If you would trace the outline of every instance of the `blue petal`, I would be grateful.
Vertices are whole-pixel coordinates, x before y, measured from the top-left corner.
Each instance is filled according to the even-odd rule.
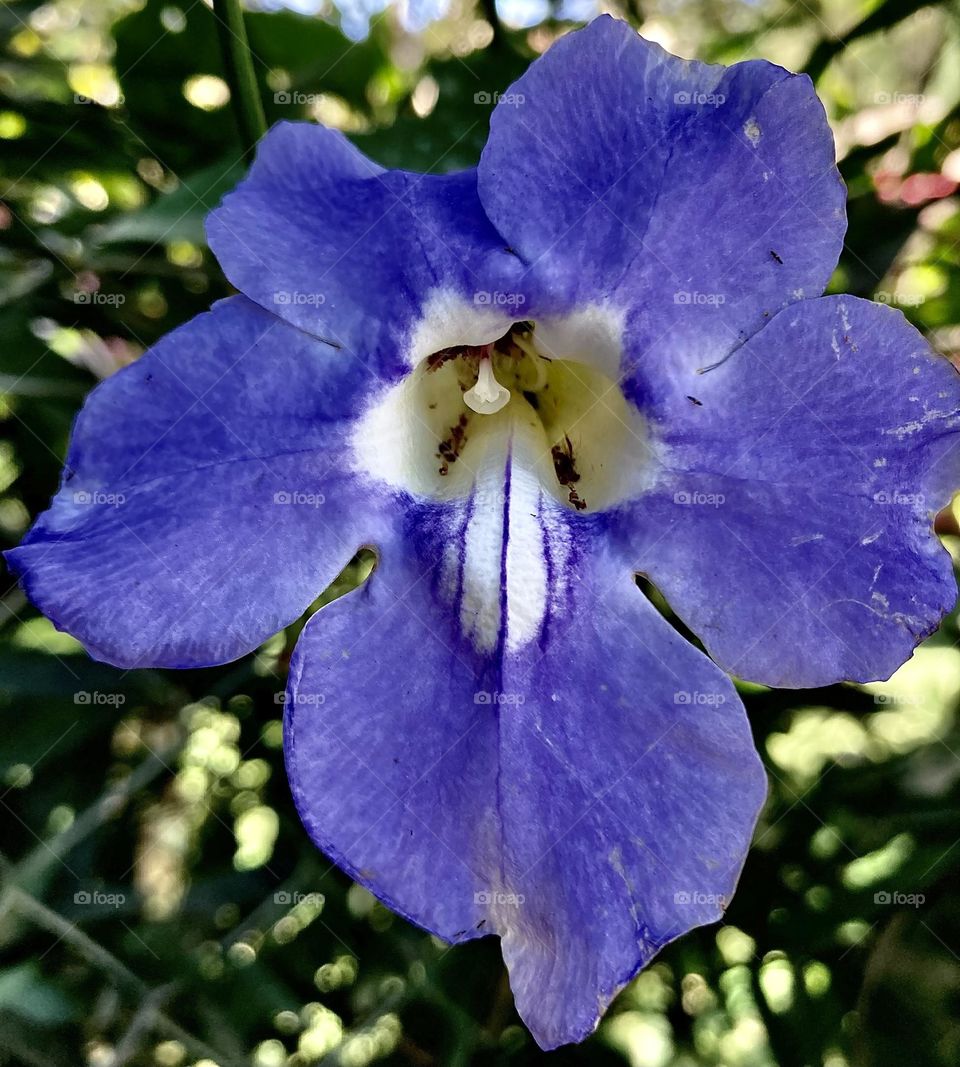
[[[861,681],[889,677],[956,601],[956,586],[949,557],[932,532],[933,517],[960,481],[960,378],[948,361],[934,353],[898,311],[851,297],[824,297],[783,311],[714,371],[674,379],[672,399],[656,409],[666,471],[655,492],[622,513],[622,529],[637,567],[650,575],[721,666],[738,675],[777,686],[814,686],[845,679]]]
[[[557,572],[549,619],[537,638],[511,650],[504,610],[498,647],[482,654],[463,634],[460,598],[450,599],[435,540],[448,518],[429,509],[415,515],[408,530],[378,538],[379,565],[363,588],[322,609],[307,625],[293,659],[285,731],[288,773],[301,817],[319,847],[396,911],[450,941],[499,933],[519,1011],[541,1047],[548,1048],[585,1037],[618,990],[666,943],[692,927],[718,919],[735,886],[766,786],[742,707],[728,679],[709,660],[675,633],[636,588],[629,565],[603,551],[604,530],[566,512],[567,562]],[[499,577],[503,597],[512,596],[507,548]],[[554,524],[544,540],[560,535]]]
[[[519,264],[485,217],[477,199],[475,171],[440,177],[385,170],[369,160],[338,132],[309,123],[282,123],[274,127],[261,142],[250,174],[207,219],[208,240],[229,280],[248,297],[308,332],[350,348],[373,352],[383,372],[391,377],[410,369],[406,357],[411,333],[434,293],[454,293],[471,303],[494,291],[516,291],[510,276],[519,274]],[[459,340],[436,341],[437,349]]]
[[[845,227],[843,185],[835,167],[832,136],[810,80],[757,60],[727,68],[680,60],[640,37],[626,24],[605,16],[560,40],[515,83],[496,108],[478,174],[479,196],[492,222],[529,265],[530,276],[554,292],[558,310],[605,302],[631,310],[635,353],[656,373],[674,364],[701,366],[714,361],[763,324],[764,316],[801,297],[820,295],[837,261]]]
[[[298,332],[240,296],[223,302],[169,335],[140,360],[101,384],[89,397],[77,421],[60,492],[20,546],[5,555],[32,600],[58,627],[76,636],[95,657],[122,666],[195,666],[227,661],[245,653],[300,615],[347,563],[366,536],[363,498],[342,468],[345,432],[371,378],[361,361]]]

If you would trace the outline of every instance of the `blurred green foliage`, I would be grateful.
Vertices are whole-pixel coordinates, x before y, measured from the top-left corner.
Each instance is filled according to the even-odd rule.
[[[515,1016],[495,939],[451,949],[392,915],[313,850],[293,811],[281,763],[280,701],[293,631],[239,662],[205,672],[125,672],[94,663],[33,610],[6,574],[0,616],[2,886],[0,901],[0,1063],[72,1067],[346,1064],[525,1064],[543,1059]],[[954,1067],[960,1062],[960,655],[954,617],[889,684],[799,692],[743,687],[759,747],[770,769],[771,793],[737,897],[720,926],[695,932],[667,950],[619,998],[593,1039],[551,1055],[552,1062],[660,1067]],[[73,414],[94,383],[229,290],[203,242],[202,218],[244,171],[210,8],[197,0],[28,0],[0,5],[0,541],[11,547],[54,492]],[[854,4],[838,0],[664,0],[619,11],[675,52],[728,62],[761,55],[813,75],[837,135],[841,168],[850,190],[850,232],[834,286],[899,305],[947,356],[960,355],[960,22],[953,6],[896,0]],[[384,165],[448,171],[477,161],[494,97],[566,26],[553,11],[530,29],[491,28],[491,7],[460,4],[418,36],[406,33],[392,10],[375,20],[365,42],[347,41],[335,19],[257,10],[248,27],[268,119],[311,118],[339,126]]]

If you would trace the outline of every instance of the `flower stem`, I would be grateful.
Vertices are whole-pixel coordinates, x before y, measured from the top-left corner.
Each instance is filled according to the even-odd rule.
[[[254,71],[252,59],[239,0],[213,0],[213,7],[216,18],[223,61],[231,93],[231,97],[245,156],[248,161],[252,158],[255,145],[266,131],[266,122]]]
[[[11,910],[53,934],[80,955],[92,966],[97,966],[111,976],[116,985],[131,993],[141,1005],[144,1001],[151,1001],[153,1026],[187,1048],[190,1056],[225,1064],[230,1062],[182,1027],[158,1008],[157,995],[162,994],[161,999],[173,991],[172,985],[161,990],[153,990],[112,953],[79,929],[75,923],[71,922],[39,900],[15,886],[7,886],[3,894],[4,914]]]

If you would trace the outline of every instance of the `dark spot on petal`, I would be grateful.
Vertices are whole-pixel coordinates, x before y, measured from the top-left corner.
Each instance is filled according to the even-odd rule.
[[[434,353],[427,358],[427,372],[434,372],[447,362],[456,358],[463,354],[467,351],[466,346],[453,346]]]
[[[440,442],[436,455],[444,461],[440,470],[440,474],[446,474],[450,463],[455,463],[466,441],[466,430],[469,423],[469,417],[465,414],[461,414],[457,424],[451,427],[447,437]]]
[[[565,436],[564,441],[553,446],[551,450],[556,475],[560,485],[569,488],[568,500],[578,511],[586,509],[587,504],[579,495],[573,485],[580,480],[580,475],[576,468],[576,464],[572,445],[569,436]]]
[[[551,450],[556,474],[560,484],[566,486],[579,481],[580,476],[576,469],[572,446],[569,436],[565,436],[564,441],[553,446]]]

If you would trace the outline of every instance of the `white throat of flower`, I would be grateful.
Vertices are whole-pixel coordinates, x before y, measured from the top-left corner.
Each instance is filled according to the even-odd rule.
[[[463,631],[480,651],[518,648],[534,638],[567,578],[564,562],[576,517],[611,507],[644,491],[657,465],[651,462],[646,422],[617,385],[585,352],[583,359],[560,358],[547,347],[548,329],[541,335],[533,322],[516,322],[494,342],[457,345],[437,351],[420,361],[403,381],[383,394],[358,422],[352,441],[355,467],[367,477],[415,498],[443,505],[436,518],[445,536],[441,585],[451,606],[456,605]]]
[[[532,322],[516,322],[496,341],[475,346],[459,345],[437,351],[420,362],[405,379],[382,397],[360,421],[353,442],[357,466],[376,479],[417,496],[435,500],[464,499],[473,491],[481,462],[493,452],[503,451],[520,431],[527,442],[525,457],[545,493],[576,512],[602,510],[634,494],[649,477],[651,465],[646,424],[639,412],[627,402],[619,386],[592,363],[588,352],[582,360],[553,357]]]

